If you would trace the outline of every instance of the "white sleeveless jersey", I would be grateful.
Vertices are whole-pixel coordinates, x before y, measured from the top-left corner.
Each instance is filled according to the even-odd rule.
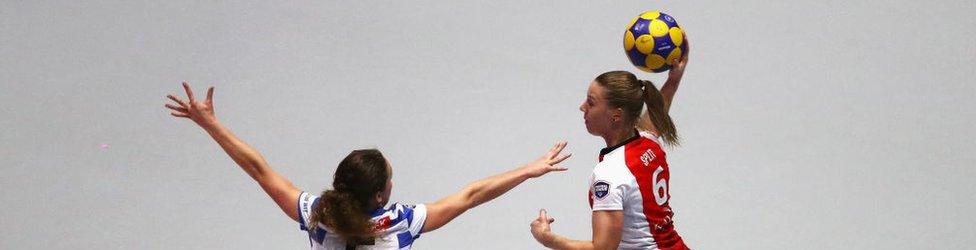
[[[624,215],[622,236],[618,249],[642,249],[683,250],[688,249],[674,229],[672,222],[673,214],[669,204],[670,196],[669,191],[670,175],[664,152],[657,139],[650,134],[642,133],[625,141],[618,145],[601,150],[600,161],[594,168],[590,183],[589,201],[593,211],[622,211]]]
[[[299,220],[300,228],[308,233],[312,250],[344,250],[348,249],[367,250],[410,249],[414,240],[419,237],[427,215],[426,207],[422,204],[415,205],[406,205],[395,203],[386,208],[379,208],[371,214],[372,220],[380,231],[373,245],[366,245],[350,246],[337,234],[320,223],[315,227],[309,229],[308,224],[312,209],[319,203],[319,197],[303,191],[298,200]]]

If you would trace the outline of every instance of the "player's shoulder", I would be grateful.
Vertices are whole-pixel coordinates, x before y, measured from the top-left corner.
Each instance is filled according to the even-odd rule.
[[[603,161],[593,168],[593,181],[607,181],[617,183],[621,183],[635,178],[629,170],[625,162],[623,161]]]
[[[419,208],[425,208],[425,204],[410,204],[399,202],[393,202],[395,203],[391,204],[387,210],[395,212],[409,211],[416,210]]]
[[[300,214],[308,214],[313,207],[320,201],[320,197],[308,192],[302,191],[298,198],[298,208]]]
[[[638,144],[643,147],[652,148],[663,152],[663,148],[666,142],[664,141],[662,137],[656,134],[646,131],[640,131],[639,134],[643,143]]]
[[[648,131],[643,130],[639,130],[638,133],[640,136],[648,139],[655,140],[659,140],[660,136],[659,136],[655,133]]]
[[[299,201],[301,202],[310,203],[319,199],[320,198],[316,195],[312,193],[306,191],[302,191],[299,196]]]
[[[385,209],[384,214],[393,218],[411,218],[421,216],[426,216],[426,209],[425,205],[421,204],[408,204],[397,202],[392,204]]]
[[[592,197],[594,200],[595,204],[603,202],[599,202],[612,193],[627,189],[627,188],[637,181],[634,176],[629,170],[622,158],[618,161],[605,159],[601,162],[593,169],[593,174],[590,185]],[[624,187],[623,190],[619,188]]]
[[[408,231],[412,231],[415,235],[420,230],[426,217],[426,213],[425,206],[421,204],[414,205],[401,203],[397,202],[390,205],[381,212],[377,212],[373,214],[373,218],[378,228],[383,230],[386,234],[396,234]],[[420,224],[416,222],[420,220]]]

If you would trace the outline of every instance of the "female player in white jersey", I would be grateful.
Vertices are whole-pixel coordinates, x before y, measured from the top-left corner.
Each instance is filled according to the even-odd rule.
[[[604,138],[607,147],[600,151],[600,161],[593,169],[589,197],[592,210],[592,241],[572,240],[552,233],[549,225],[554,221],[547,216],[545,210],[541,210],[538,218],[531,223],[531,231],[536,240],[547,247],[555,249],[688,249],[673,227],[672,212],[669,203],[669,170],[661,140],[670,145],[678,145],[677,131],[668,113],[671,100],[679,84],[687,63],[687,51],[683,57],[674,62],[667,81],[659,92],[651,81],[639,80],[634,74],[624,71],[614,71],[601,74],[589,85],[586,99],[580,106],[588,133]],[[648,112],[641,116],[642,107],[646,104]]]
[[[412,205],[394,204],[387,207],[392,188],[392,169],[389,163],[377,149],[354,150],[340,162],[334,175],[333,189],[324,191],[318,196],[298,190],[289,180],[272,170],[260,154],[235,136],[216,119],[213,107],[213,88],[208,89],[207,100],[196,101],[188,84],[183,82],[188,100],[183,100],[172,95],[167,96],[175,103],[165,105],[177,117],[188,118],[204,129],[245,172],[252,177],[277,204],[287,216],[299,223],[301,229],[307,231],[312,249],[409,249],[421,233],[436,230],[467,210],[497,197],[530,178],[538,177],[553,171],[563,171],[567,169],[556,165],[571,155],[559,155],[566,143],[558,143],[540,159],[513,170],[474,182],[458,192],[433,203]]]

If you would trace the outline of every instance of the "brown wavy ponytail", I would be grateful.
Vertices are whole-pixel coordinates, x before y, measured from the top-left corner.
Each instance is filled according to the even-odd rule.
[[[668,145],[677,146],[681,143],[677,134],[676,127],[664,107],[664,100],[659,91],[651,81],[638,79],[634,74],[626,71],[610,71],[597,76],[595,80],[605,91],[607,100],[610,106],[623,108],[625,120],[633,123],[636,128],[655,131],[661,136]],[[641,112],[645,104],[648,112],[644,114],[649,118],[650,124],[640,124],[639,122],[642,118]]]
[[[320,196],[320,200],[312,210],[310,218],[310,225],[316,225],[322,224],[339,235],[350,245],[355,245],[371,243],[376,236],[373,223],[368,211],[371,199],[378,193],[383,191],[390,176],[387,167],[387,161],[379,151],[375,149],[354,150],[340,162],[334,175],[333,189],[323,191]]]
[[[663,97],[660,92],[652,82],[648,80],[640,80],[644,88],[643,93],[643,98],[647,108],[647,112],[645,114],[651,122],[659,135],[663,137],[664,141],[669,145],[674,146],[680,146],[680,139],[678,135],[674,124],[665,107]]]

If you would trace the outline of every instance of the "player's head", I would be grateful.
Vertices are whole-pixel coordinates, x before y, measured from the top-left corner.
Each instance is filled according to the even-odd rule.
[[[668,144],[677,146],[678,140],[677,133],[674,125],[664,106],[664,101],[660,93],[651,81],[638,79],[634,74],[626,71],[610,71],[597,76],[588,88],[586,100],[581,104],[580,109],[584,114],[585,124],[589,133],[602,137],[606,137],[622,130],[630,130],[635,127],[645,104],[647,107],[647,115],[653,125]]]
[[[374,236],[373,224],[369,215],[372,210],[385,206],[389,199],[392,188],[392,170],[388,162],[379,150],[373,149],[365,149],[361,150],[354,150],[341,161],[334,175],[333,189],[324,191],[311,217],[311,228],[321,223],[328,227],[350,243],[359,242],[370,242]]]

